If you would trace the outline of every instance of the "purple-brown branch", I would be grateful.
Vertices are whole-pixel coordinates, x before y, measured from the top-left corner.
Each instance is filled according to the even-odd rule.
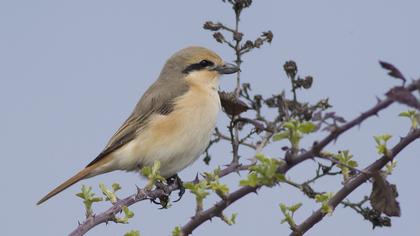
[[[341,202],[351,193],[357,188],[373,176],[366,173],[374,173],[381,170],[387,163],[393,160],[398,154],[402,150],[411,143],[420,137],[420,128],[412,131],[405,137],[400,140],[400,142],[391,149],[391,156],[383,156],[364,169],[364,171],[359,173],[354,176],[328,201],[328,205],[333,209]],[[299,225],[295,227],[290,235],[293,236],[298,236],[302,235],[315,225],[317,223],[321,221],[326,214],[320,208],[309,217],[303,222]]]
[[[129,206],[141,201],[149,199],[156,199],[169,194],[174,191],[180,188],[176,183],[172,183],[166,190],[158,189],[153,190],[139,189],[137,193],[123,199],[118,200],[114,205],[104,212],[90,217],[80,224],[73,232],[68,235],[73,236],[83,235],[97,225],[115,220],[117,214],[122,210],[123,206]],[[314,157],[330,143],[344,133],[355,126],[359,125],[365,120],[370,117],[378,114],[378,112],[386,108],[395,101],[393,98],[389,97],[379,102],[373,107],[349,122],[337,128],[319,142],[315,142],[311,149],[291,159],[279,169],[279,173],[285,173],[296,165],[304,161]],[[231,193],[225,198],[216,203],[213,207],[203,211],[192,217],[190,221],[181,228],[184,235],[188,235],[201,224],[215,217],[221,216],[222,211],[239,199],[250,193],[257,191],[261,186],[251,187],[245,186]],[[243,165],[239,163],[232,163],[220,171],[220,177],[236,172],[249,169],[254,163],[247,165]],[[266,136],[260,144],[254,147],[258,154],[267,143],[272,134],[268,132]],[[417,80],[405,88],[409,91],[420,90],[420,80]],[[396,154],[406,146],[410,142],[395,146],[392,152]],[[314,224],[322,219],[323,215],[320,216],[315,213],[310,219],[319,219],[316,217],[321,217],[318,221],[314,221]],[[308,228],[306,221],[300,227],[305,230],[301,230],[305,233]],[[411,140],[413,133],[402,140]],[[363,172],[358,175],[363,177],[367,175]],[[355,188],[356,188],[365,181],[361,181]],[[332,197],[331,201],[336,199]]]
[[[319,142],[314,143],[311,149],[289,160],[286,164],[281,166],[279,170],[280,173],[285,173],[298,164],[314,157],[320,152],[330,143],[338,138],[342,134],[352,128],[360,124],[369,117],[377,115],[382,110],[386,108],[393,103],[395,100],[391,98],[387,98],[382,101],[378,102],[375,106],[368,110],[349,122],[337,128]],[[218,216],[229,206],[236,201],[252,192],[256,192],[261,186],[250,187],[248,186],[244,186],[229,194],[226,198],[219,201],[212,207],[199,213],[191,218],[181,229],[183,235],[189,235],[199,226],[208,220]],[[420,80],[413,81],[413,83],[406,87],[408,91],[420,90]]]
[[[103,223],[107,223],[111,221],[115,221],[117,214],[121,212],[124,206],[128,207],[129,206],[141,201],[148,200],[152,200],[159,199],[162,197],[168,196],[174,191],[179,190],[178,182],[174,181],[172,184],[167,185],[165,189],[159,189],[149,190],[145,188],[137,188],[137,193],[129,196],[123,199],[118,199],[116,203],[114,203],[112,207],[101,213],[88,217],[86,220],[79,224],[77,228],[68,235],[70,236],[79,236],[83,235],[96,226]],[[219,177],[223,177],[232,173],[237,172],[243,170],[248,170],[254,163],[248,165],[236,164],[232,163],[220,171]]]
[[[111,221],[115,221],[116,215],[121,212],[124,206],[128,207],[129,206],[137,202],[145,200],[152,200],[157,199],[163,196],[166,196],[179,188],[177,181],[173,181],[175,182],[169,185],[168,184],[166,191],[162,189],[156,189],[152,190],[142,189],[138,188],[137,194],[133,194],[123,199],[119,199],[115,204],[107,210],[99,214],[88,217],[84,222],[80,223],[78,227],[74,231],[69,234],[69,236],[80,236],[85,234],[91,229],[99,224],[106,223]]]

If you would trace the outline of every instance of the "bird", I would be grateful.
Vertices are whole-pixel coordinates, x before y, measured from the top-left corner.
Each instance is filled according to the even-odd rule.
[[[137,171],[146,166],[152,166],[156,160],[160,162],[160,175],[165,178],[172,177],[195,161],[205,150],[209,143],[211,136],[216,124],[216,119],[221,106],[218,90],[221,75],[239,72],[239,67],[231,63],[224,62],[220,56],[211,50],[200,46],[190,46],[176,52],[166,61],[157,79],[146,91],[140,99],[130,115],[110,139],[101,153],[83,169],[54,189],[36,203],[39,205],[81,180],[116,170],[131,171]]]

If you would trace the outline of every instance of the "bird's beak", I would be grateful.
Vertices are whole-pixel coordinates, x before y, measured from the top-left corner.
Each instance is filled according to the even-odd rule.
[[[220,74],[230,74],[235,73],[239,71],[240,71],[239,67],[233,64],[229,63],[225,63],[224,65],[220,65],[215,67],[213,70],[217,71]]]

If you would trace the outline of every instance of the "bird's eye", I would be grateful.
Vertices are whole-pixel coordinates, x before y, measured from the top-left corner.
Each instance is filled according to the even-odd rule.
[[[199,64],[201,65],[199,66],[205,67],[213,65],[214,63],[210,61],[206,60],[202,60]]]
[[[201,70],[205,68],[213,66],[215,64],[211,61],[207,60],[202,60],[202,61],[190,65],[181,72],[185,73],[189,73],[189,72]]]

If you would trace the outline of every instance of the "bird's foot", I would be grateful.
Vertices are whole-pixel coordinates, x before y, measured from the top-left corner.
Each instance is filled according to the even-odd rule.
[[[168,186],[161,182],[156,182],[155,184],[156,188],[162,190],[164,194],[158,198],[160,200],[158,201],[155,199],[151,199],[152,202],[158,205],[161,205],[161,208],[158,209],[164,209],[168,208],[168,204],[170,199],[169,198],[170,191],[169,190]]]
[[[177,183],[179,190],[178,194],[179,198],[172,202],[176,202],[180,201],[185,192],[185,189],[183,185],[183,181],[181,180],[177,174],[176,174],[166,179],[166,180],[169,186],[170,185],[174,183]]]
[[[151,199],[152,202],[158,205],[159,205],[163,206],[159,209],[164,209],[168,208],[170,199],[169,200],[169,196],[171,192],[169,188],[170,184],[176,183],[178,187],[179,190],[178,195],[179,196],[177,200],[176,200],[172,202],[177,202],[181,199],[185,192],[185,189],[183,185],[183,181],[181,180],[177,174],[175,175],[170,177],[166,179],[166,184],[165,184],[161,182],[156,182],[155,184],[156,188],[161,190],[165,193],[157,199],[159,199],[159,201],[156,199]]]

